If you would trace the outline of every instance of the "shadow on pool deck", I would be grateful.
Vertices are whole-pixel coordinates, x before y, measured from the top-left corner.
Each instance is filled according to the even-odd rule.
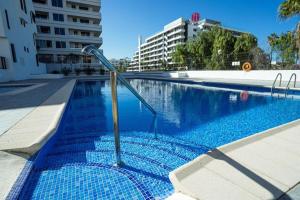
[[[285,191],[283,191],[262,177],[258,175],[254,172],[249,169],[240,163],[233,159],[228,156],[222,152],[217,149],[216,149],[211,152],[208,152],[207,155],[215,159],[222,160],[229,164],[229,165],[233,167],[249,178],[253,180],[253,181],[261,186],[273,194],[275,199],[278,195],[279,194],[285,194]],[[287,195],[286,194],[284,199],[281,200],[293,200]]]

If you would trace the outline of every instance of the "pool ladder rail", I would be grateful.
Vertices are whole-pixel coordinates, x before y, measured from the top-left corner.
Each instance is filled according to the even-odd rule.
[[[276,88],[276,84],[279,78],[279,87],[277,88],[283,88],[281,87],[282,85],[282,73],[278,73],[273,83],[271,90],[271,95],[273,98],[274,91]],[[285,98],[286,98],[288,94],[288,92],[290,89],[290,85],[292,81],[293,77],[294,79],[294,88],[296,88],[297,77],[296,73],[293,73],[290,77],[290,78],[286,87],[285,88],[285,96],[284,94]],[[279,97],[279,94],[278,95]]]
[[[112,100],[113,122],[114,126],[115,146],[116,158],[117,161],[116,166],[122,166],[123,164],[121,160],[120,139],[119,130],[118,125],[119,127],[118,116],[118,111],[117,90],[117,79],[125,85],[146,107],[150,110],[154,117],[153,124],[155,137],[156,137],[157,117],[157,113],[150,104],[148,104],[144,98],[138,93],[122,75],[118,73],[116,69],[107,59],[99,49],[98,49],[93,45],[88,45],[82,49],[82,53],[89,55],[94,55],[110,72],[112,99]]]
[[[293,77],[294,77],[294,88],[296,88],[297,77],[296,73],[293,73],[290,78],[288,83],[286,87],[285,93],[285,97],[287,97],[288,93],[288,92],[290,89],[290,87],[289,87]]]

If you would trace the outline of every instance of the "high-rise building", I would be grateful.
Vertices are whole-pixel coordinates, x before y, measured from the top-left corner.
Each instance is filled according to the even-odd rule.
[[[194,13],[191,20],[187,20],[180,18],[166,25],[163,30],[147,38],[144,43],[139,46],[132,59],[130,67],[128,67],[128,71],[152,70],[156,70],[159,67],[166,64],[170,65],[174,64],[172,61],[172,55],[177,45],[185,43],[188,39],[195,38],[199,32],[209,30],[214,26],[218,26],[231,32],[237,36],[241,34],[241,31],[235,30],[222,26],[221,22],[213,20],[207,19],[199,20],[200,17],[198,13]],[[139,69],[140,66],[143,69]]]
[[[40,65],[37,60],[36,57],[37,52],[35,47],[36,27],[34,15],[34,9],[31,0],[1,0],[0,3],[0,82],[7,81],[27,79],[34,75],[45,73],[45,69],[44,65]]]
[[[87,45],[92,44],[99,48],[102,44],[102,40],[101,35],[102,31],[100,10],[101,6],[100,0],[32,0],[34,5],[37,27],[37,37],[36,43],[39,61],[45,63],[92,63],[97,62],[90,56],[85,56],[81,54],[81,49]]]

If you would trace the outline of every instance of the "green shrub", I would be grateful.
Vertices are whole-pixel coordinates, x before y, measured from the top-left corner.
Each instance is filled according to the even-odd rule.
[[[83,70],[86,75],[91,75],[97,71],[93,68],[89,67],[85,68],[83,69],[85,70]]]
[[[75,72],[77,76],[79,76],[82,70],[79,68],[75,68]]]
[[[61,70],[61,72],[65,75],[63,76],[67,76],[73,71],[69,68],[66,67]]]
[[[100,69],[99,71],[100,75],[104,75],[105,74],[105,70],[101,68]]]
[[[61,73],[57,70],[54,70],[50,73],[54,74],[58,74]]]

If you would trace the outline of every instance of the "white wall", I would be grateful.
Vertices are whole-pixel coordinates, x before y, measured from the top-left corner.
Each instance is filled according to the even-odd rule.
[[[30,78],[32,74],[42,74],[47,72],[44,65],[38,66],[36,64],[36,50],[34,42],[33,34],[36,33],[36,25],[31,22],[31,17],[30,12],[34,11],[32,1],[26,0],[27,14],[21,10],[20,1],[14,0],[8,1],[0,1],[0,13],[1,15],[0,32],[4,33],[2,37],[0,37],[0,56],[5,57],[7,61],[7,65],[8,69],[0,69],[0,82],[7,81],[21,80]],[[12,55],[10,45],[12,42],[15,47],[17,61],[15,64],[12,59]],[[7,28],[5,13],[5,8],[8,12],[10,26],[10,29]],[[25,27],[20,24],[20,18],[22,18],[27,22]],[[24,51],[24,47],[29,49],[29,52]]]
[[[210,79],[231,79],[250,80],[257,80],[270,81],[274,81],[274,80],[278,73],[282,73],[283,77],[283,81],[288,81],[292,73],[296,73],[297,77],[299,77],[297,81],[300,81],[300,70],[254,70],[249,72],[239,71],[189,71],[175,72],[167,73],[163,74],[166,76],[170,76],[176,78],[180,76],[184,77],[185,76],[189,78]]]

